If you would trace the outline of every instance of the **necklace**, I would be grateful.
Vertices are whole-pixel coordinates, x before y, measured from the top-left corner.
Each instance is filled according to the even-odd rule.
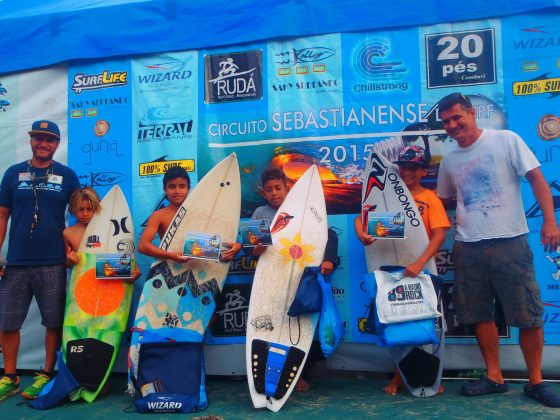
[[[30,175],[32,190],[34,196],[35,202],[30,229],[30,238],[33,238],[33,233],[40,219],[39,208],[39,196],[42,189],[43,189],[38,182],[42,184],[46,181],[48,181],[49,177],[53,172],[53,167],[54,161],[51,162],[44,176],[37,177],[32,169],[31,160],[27,160],[28,167],[28,171]]]

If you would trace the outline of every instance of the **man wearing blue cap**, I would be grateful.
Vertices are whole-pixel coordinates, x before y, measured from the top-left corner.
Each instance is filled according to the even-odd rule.
[[[16,369],[21,327],[26,317],[33,295],[37,302],[46,331],[45,341],[46,357],[44,370],[36,374],[34,383],[23,391],[22,395],[33,400],[49,380],[55,365],[56,351],[60,348],[66,289],[66,252],[63,241],[62,232],[65,227],[65,211],[71,193],[79,187],[79,182],[74,170],[52,160],[60,142],[60,131],[58,125],[45,119],[33,123],[32,128],[29,132],[32,158],[6,169],[0,185],[0,249],[4,242],[9,219],[11,221],[6,266],[0,269],[0,342],[4,358],[4,376],[0,380],[0,401],[19,392],[19,380]]]

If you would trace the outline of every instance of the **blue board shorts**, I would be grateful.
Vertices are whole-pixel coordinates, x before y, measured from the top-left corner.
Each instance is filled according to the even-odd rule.
[[[62,327],[63,323],[66,295],[66,270],[65,265],[50,265],[48,266],[6,266],[4,273],[0,280],[0,331],[15,331],[20,330],[28,312],[32,298],[34,295],[42,317],[42,325],[48,328],[57,328]]]
[[[544,309],[534,271],[533,256],[525,234],[511,238],[501,238],[470,242],[455,241],[453,252],[455,275],[455,284],[453,300],[458,322],[464,324],[474,324],[494,321],[494,299],[498,300],[503,310],[508,325],[520,328],[532,328],[542,326]]]

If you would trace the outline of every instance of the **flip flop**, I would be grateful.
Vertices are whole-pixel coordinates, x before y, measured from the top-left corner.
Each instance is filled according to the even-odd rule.
[[[506,383],[500,384],[491,380],[484,374],[478,381],[470,382],[465,383],[461,388],[461,393],[466,396],[479,396],[494,393],[504,393],[508,391],[508,384]]]
[[[560,394],[556,392],[548,382],[542,382],[536,385],[530,386],[528,384],[524,386],[524,394],[532,398],[549,407],[560,407]]]

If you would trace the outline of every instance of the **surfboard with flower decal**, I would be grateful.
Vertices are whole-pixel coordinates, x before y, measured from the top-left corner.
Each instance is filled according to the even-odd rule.
[[[246,345],[246,356],[248,383],[253,403],[256,408],[267,408],[273,411],[279,411],[290,395],[300,375],[312,342],[318,318],[317,314],[294,317],[288,317],[287,313],[297,291],[302,274],[306,266],[318,266],[322,262],[328,235],[327,215],[322,187],[317,167],[313,164],[301,177],[287,195],[271,224],[271,231],[273,243],[259,259],[254,277],[249,308]]]

